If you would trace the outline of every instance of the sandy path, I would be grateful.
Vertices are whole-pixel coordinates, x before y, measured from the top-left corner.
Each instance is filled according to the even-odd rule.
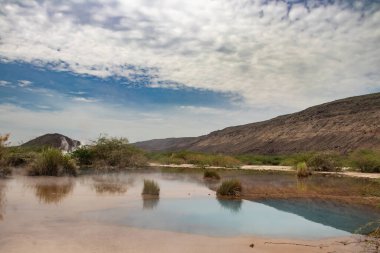
[[[244,165],[239,168],[245,170],[278,171],[294,172],[294,169],[290,166],[284,166],[262,165]],[[380,173],[364,173],[358,172],[344,171],[342,172],[315,172],[313,173],[322,174],[333,174],[346,176],[353,177],[369,178],[376,179],[380,179]],[[174,164],[167,164],[149,163],[149,165],[147,166],[156,167],[181,168],[198,168],[196,165],[192,164],[182,164],[178,165]],[[227,168],[215,166],[209,166],[206,168],[213,169],[236,169],[234,168]]]

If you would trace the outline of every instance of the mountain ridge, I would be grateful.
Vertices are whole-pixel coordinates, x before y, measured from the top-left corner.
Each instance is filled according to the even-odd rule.
[[[186,150],[215,153],[238,154],[282,154],[309,151],[336,151],[342,153],[349,152],[359,148],[380,148],[380,93],[369,94],[341,99],[313,106],[294,113],[278,116],[268,120],[236,126],[232,126],[197,137],[174,138],[158,139],[134,143],[138,147],[151,151],[173,151]]]

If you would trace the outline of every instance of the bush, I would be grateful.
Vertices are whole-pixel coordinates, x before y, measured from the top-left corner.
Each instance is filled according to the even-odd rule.
[[[142,195],[157,196],[159,196],[160,190],[159,186],[155,181],[151,180],[144,180],[144,185],[142,193]]]
[[[94,157],[94,153],[90,148],[86,147],[81,147],[77,149],[72,153],[72,157],[76,159],[80,165],[91,165]]]
[[[307,162],[307,166],[312,169],[316,171],[338,171],[341,167],[340,157],[337,155],[326,153],[320,153],[312,156]]]
[[[227,180],[223,182],[217,190],[217,195],[221,196],[234,197],[239,197],[241,194],[242,190],[242,186],[239,180],[231,179],[232,180]]]
[[[220,179],[220,175],[215,171],[206,170],[204,173],[204,178],[207,179],[213,179],[218,180]]]
[[[357,150],[351,154],[349,158],[353,167],[358,169],[362,172],[369,172],[371,173],[376,172],[380,172],[380,150]]]
[[[127,138],[113,138],[101,137],[96,141],[94,142],[92,146],[89,147],[91,155],[87,154],[84,156],[91,156],[92,160],[91,163],[96,165],[97,164],[104,164],[108,166],[119,168],[123,168],[133,166],[145,166],[147,162],[144,152],[140,149],[129,144]],[[83,151],[80,152],[84,153]]]
[[[52,148],[48,148],[39,155],[36,160],[31,166],[28,171],[28,174],[34,176],[59,176],[68,175],[77,176],[77,171],[76,166],[74,161],[67,156],[63,155],[60,150]]]
[[[301,162],[297,164],[296,169],[297,173],[297,177],[307,177],[311,175],[311,173],[308,168],[305,162]]]
[[[301,162],[308,161],[313,155],[313,153],[305,152],[307,153],[298,153],[286,156],[287,157],[284,157],[280,164],[280,165],[287,166],[297,166],[297,164]]]
[[[240,155],[236,157],[239,160],[243,163],[249,165],[278,165],[282,162],[283,158],[282,156],[268,155]]]
[[[5,146],[9,138],[9,134],[5,134],[7,135],[0,135],[0,177],[5,177],[11,174],[12,171],[11,170],[8,166],[6,159],[7,151]]]

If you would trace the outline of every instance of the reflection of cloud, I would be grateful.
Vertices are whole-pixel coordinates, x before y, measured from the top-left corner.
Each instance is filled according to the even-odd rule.
[[[143,196],[142,201],[143,199],[143,209],[149,209],[147,210],[154,209],[157,207],[157,206],[159,202],[159,197],[149,197]]]
[[[127,186],[133,184],[133,180],[134,179],[130,178],[126,181],[122,180],[115,176],[111,175],[103,175],[101,176],[96,176],[92,177],[93,183],[93,187],[95,190],[97,194],[122,194],[126,193],[128,188]]]
[[[74,183],[73,181],[69,179],[65,180],[59,180],[59,179],[55,181],[51,180],[47,182],[38,182],[32,185],[32,186],[35,190],[35,194],[38,199],[42,202],[48,204],[56,204],[61,202],[64,198],[70,196],[68,195],[72,193],[74,187]]]
[[[240,211],[242,204],[242,200],[240,199],[229,199],[217,198],[218,201],[220,205],[224,208],[229,210],[234,213],[236,213]]]

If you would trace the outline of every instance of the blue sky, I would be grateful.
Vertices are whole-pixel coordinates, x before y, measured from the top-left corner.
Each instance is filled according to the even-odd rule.
[[[0,0],[0,133],[11,132],[15,144],[48,132],[58,132],[83,141],[95,138],[101,133],[127,137],[132,141],[166,137],[196,136],[229,126],[263,120],[282,114],[297,111],[313,105],[345,97],[380,91],[380,1],[270,1],[236,0],[204,1],[164,0],[160,1],[146,0],[129,1],[125,0],[14,1]]]

